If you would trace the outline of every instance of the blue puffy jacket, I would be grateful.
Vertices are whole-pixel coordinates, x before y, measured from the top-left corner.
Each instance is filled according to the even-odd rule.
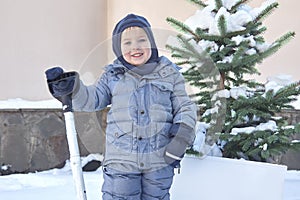
[[[107,66],[105,72],[95,84],[90,86],[85,86],[81,81],[79,91],[73,96],[73,109],[79,111],[97,111],[111,105],[107,118],[106,141],[106,148],[104,164],[116,163],[131,164],[142,169],[147,169],[155,167],[160,167],[166,164],[163,158],[165,147],[170,141],[172,137],[170,130],[173,124],[183,124],[189,127],[193,130],[196,122],[196,109],[195,105],[188,96],[185,90],[185,83],[182,74],[178,71],[178,67],[166,58],[162,56],[159,60],[157,67],[149,74],[141,76],[126,68],[118,60],[112,64]],[[194,130],[190,134],[186,134],[182,137],[188,144],[192,144],[194,137]]]

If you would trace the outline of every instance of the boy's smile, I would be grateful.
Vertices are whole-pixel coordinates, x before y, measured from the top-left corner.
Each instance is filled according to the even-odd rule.
[[[121,39],[121,49],[123,57],[125,61],[132,65],[137,66],[143,65],[144,64],[148,61],[151,56],[151,45],[146,33],[142,28],[138,27],[129,27],[122,32]]]

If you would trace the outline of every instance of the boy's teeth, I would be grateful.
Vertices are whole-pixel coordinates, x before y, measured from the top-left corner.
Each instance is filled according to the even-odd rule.
[[[142,55],[143,54],[139,53],[138,54],[134,54],[131,56],[135,57],[138,57]]]

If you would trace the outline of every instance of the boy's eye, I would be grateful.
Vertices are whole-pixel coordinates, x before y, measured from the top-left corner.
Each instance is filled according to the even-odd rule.
[[[145,42],[147,40],[145,39],[139,39],[139,42]]]
[[[126,45],[130,45],[132,43],[129,41],[127,41],[122,44]]]

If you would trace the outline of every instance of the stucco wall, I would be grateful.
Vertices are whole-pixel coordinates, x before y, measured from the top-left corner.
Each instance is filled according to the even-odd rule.
[[[0,21],[1,27],[0,42],[1,46],[0,51],[0,66],[1,70],[0,77],[0,99],[19,98],[33,100],[50,99],[45,82],[44,72],[49,66],[60,65],[68,70],[76,68],[79,69],[82,62],[94,46],[106,38],[106,25],[107,21],[106,6],[106,0],[41,0],[0,0]]]

